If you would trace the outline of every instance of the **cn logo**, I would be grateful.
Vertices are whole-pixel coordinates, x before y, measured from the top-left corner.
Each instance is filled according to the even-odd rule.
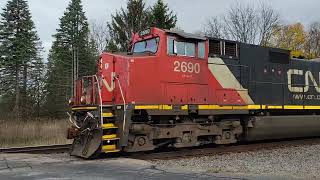
[[[112,92],[115,88],[114,78],[115,76],[115,72],[111,72],[111,76],[110,85],[105,78],[102,78],[103,85],[106,87],[109,92]]]
[[[320,92],[320,88],[313,75],[311,71],[308,71],[304,72],[303,70],[295,69],[290,69],[287,71],[288,83],[288,87],[289,91],[295,93],[299,93],[308,92],[310,88],[310,86],[315,88],[315,89],[319,94]],[[302,84],[302,87],[301,86],[294,86],[293,83],[293,77],[296,76],[304,76],[304,85],[303,82],[299,83],[295,83],[298,84]],[[319,78],[320,76],[320,71],[319,73]],[[309,84],[312,83],[311,85]]]
[[[105,70],[108,70],[109,68],[109,63],[106,63],[105,66]]]

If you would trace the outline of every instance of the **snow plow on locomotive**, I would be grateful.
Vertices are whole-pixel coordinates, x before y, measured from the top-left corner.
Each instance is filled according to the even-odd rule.
[[[98,62],[98,71],[96,75],[81,78],[76,82],[75,95],[69,102],[72,107],[70,118],[73,125],[68,132],[68,137],[74,139],[71,155],[88,158],[95,154],[103,153],[147,151],[165,146],[176,147],[188,147],[206,144],[229,144],[244,140],[248,141],[270,139],[312,136],[318,136],[320,132],[320,93],[319,75],[320,67],[318,62],[295,59],[291,59],[289,51],[252,45],[231,41],[200,36],[179,31],[165,30],[153,28],[134,34],[132,41],[132,51],[128,53],[103,53]]]

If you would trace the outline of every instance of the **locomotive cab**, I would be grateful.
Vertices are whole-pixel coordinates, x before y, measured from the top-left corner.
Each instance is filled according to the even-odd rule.
[[[74,106],[79,106],[98,105],[102,100],[102,104],[121,104],[125,101],[134,104],[152,104],[155,102],[162,104],[174,104],[203,103],[209,101],[207,88],[208,80],[207,60],[208,58],[208,40],[204,37],[186,33],[182,31],[163,30],[155,28],[150,29],[134,34],[132,38],[131,51],[128,53],[103,53],[98,62],[98,73],[94,76],[84,77],[78,80],[74,91],[75,97],[71,98],[70,105]],[[197,93],[195,89],[202,89],[201,93]],[[201,94],[201,98],[196,93]]]
[[[101,55],[99,73],[102,77],[102,91],[103,101],[111,103],[120,104],[125,101],[134,104],[163,104],[177,104],[184,105],[192,103],[204,103],[208,100],[208,72],[207,68],[208,48],[208,40],[204,37],[190,34],[180,31],[163,30],[155,28],[152,28],[135,34],[132,39],[132,45],[131,52],[126,54],[115,54],[105,53]],[[117,78],[112,83],[113,76]],[[198,93],[198,88],[202,92]],[[114,92],[110,90],[114,88]],[[121,89],[123,94],[121,96]]]

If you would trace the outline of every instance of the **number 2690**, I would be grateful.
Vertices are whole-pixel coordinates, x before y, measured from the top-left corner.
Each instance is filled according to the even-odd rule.
[[[198,63],[184,62],[186,61],[181,62],[179,61],[175,61],[174,64],[174,71],[176,72],[180,72],[187,73],[185,72],[192,73],[200,73],[200,64]]]

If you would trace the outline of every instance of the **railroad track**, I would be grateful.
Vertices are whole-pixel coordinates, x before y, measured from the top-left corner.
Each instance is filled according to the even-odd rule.
[[[71,146],[71,144],[65,144],[61,145],[57,145],[41,146],[24,147],[6,148],[0,148],[0,153],[30,153],[39,154],[37,153],[45,154],[56,153],[67,152],[70,150]]]
[[[238,153],[254,151],[263,150],[269,150],[283,148],[302,146],[309,145],[313,145],[320,144],[320,138],[312,138],[310,139],[284,140],[275,142],[270,141],[264,142],[258,142],[246,144],[240,144],[228,145],[212,147],[194,148],[186,149],[180,149],[173,151],[163,152],[137,153],[132,154],[125,157],[145,160],[163,160],[174,159],[191,158],[205,156],[209,156],[225,154],[232,153]]]
[[[176,149],[169,151],[161,151],[157,152],[153,151],[148,152],[128,153],[124,153],[113,155],[104,155],[102,158],[123,157],[146,160],[163,160],[172,159],[189,158],[205,156],[222,155],[220,154],[237,153],[254,151],[263,150],[267,150],[283,148],[299,146],[320,144],[320,138],[311,138],[307,139],[284,140],[280,141],[271,141],[257,142],[246,144],[240,144],[226,145],[207,147],[185,148],[180,149]],[[22,153],[43,154],[58,153],[67,152],[71,149],[71,144],[66,144],[62,145],[38,146],[28,147],[6,148],[0,148],[0,153]]]

